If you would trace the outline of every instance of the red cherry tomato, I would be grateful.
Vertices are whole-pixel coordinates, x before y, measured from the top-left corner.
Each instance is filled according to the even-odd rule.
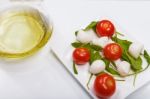
[[[107,57],[107,59],[112,61],[115,60],[119,59],[122,55],[122,49],[120,45],[116,43],[111,43],[107,45],[106,45],[103,50],[103,52],[106,59]]]
[[[73,61],[77,64],[81,65],[84,64],[89,61],[90,57],[90,53],[88,49],[84,48],[76,48],[73,53]]]
[[[98,75],[95,80],[94,85],[94,91],[97,96],[101,98],[107,98],[113,95],[116,89],[116,85],[115,80],[112,76],[107,74],[108,73],[104,73],[99,75]]]
[[[114,27],[113,23],[110,22],[112,21],[106,20],[101,20],[103,21],[99,21],[96,26],[96,32],[98,36],[103,36],[112,37],[112,35],[113,35],[115,31],[115,27]]]

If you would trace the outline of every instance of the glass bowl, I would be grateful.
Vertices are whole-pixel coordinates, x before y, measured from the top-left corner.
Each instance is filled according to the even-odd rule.
[[[0,13],[0,55],[1,57],[12,58],[19,58],[28,56],[36,52],[46,44],[50,37],[52,33],[52,26],[49,21],[50,20],[47,20],[43,13],[38,10],[38,9],[27,6],[14,6],[16,7],[12,7],[2,10]]]

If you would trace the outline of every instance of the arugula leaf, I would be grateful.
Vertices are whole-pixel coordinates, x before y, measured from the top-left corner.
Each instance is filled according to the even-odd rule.
[[[135,73],[133,82],[133,86],[135,86],[136,79],[137,77],[137,73]]]
[[[91,44],[92,45],[90,45],[93,50],[98,51],[102,50],[103,48],[99,46]]]
[[[129,58],[128,57],[125,52],[127,51],[124,51],[121,58],[126,61],[130,62]]]
[[[126,54],[127,50],[128,51],[130,44],[132,44],[132,42],[131,41],[123,40],[116,37],[118,36],[114,36],[113,38],[112,36],[112,40],[119,44],[123,50],[122,57],[123,60],[125,60],[129,62],[130,61],[127,55]]]
[[[74,48],[77,48],[82,46],[84,44],[79,42],[75,42],[71,44]]]
[[[84,30],[86,31],[91,29],[95,30],[97,22],[96,21],[92,21]]]
[[[114,75],[116,75],[120,76],[120,74],[114,69],[110,67],[105,69],[107,70],[106,71]]]
[[[90,51],[91,49],[97,51],[101,51],[102,49],[102,47],[88,43],[86,44],[79,42],[75,42],[71,44],[74,48],[85,47],[83,48],[88,48]]]
[[[108,66],[109,68],[110,62],[110,61],[104,58],[101,60],[103,60],[107,68]]]
[[[129,74],[124,77],[126,77],[130,76],[135,75],[144,71],[148,69],[150,65],[148,64],[145,68],[136,72]]]
[[[75,31],[75,36],[77,36],[78,32],[79,31]]]
[[[76,68],[75,62],[73,62],[73,70],[75,74],[78,74],[78,72]]]
[[[93,74],[91,74],[88,81],[86,85],[87,85],[88,91],[90,89],[89,86],[89,84],[92,78]]]
[[[78,42],[74,42],[73,44],[72,42],[72,46],[75,48],[79,48],[80,47],[87,48],[90,52],[90,56],[91,54],[90,59],[90,64],[94,61],[102,58],[100,54],[99,53],[100,49],[101,50],[103,49],[99,46],[90,44],[90,43],[85,44]]]
[[[95,51],[91,51],[90,62],[91,65],[95,60],[98,60],[102,59],[101,54],[100,56],[99,52]]]
[[[126,81],[123,79],[114,79],[117,81]]]
[[[150,56],[146,50],[144,50],[144,57],[146,60],[149,65],[150,63]]]
[[[118,75],[119,76],[121,75],[117,72],[118,71],[109,66],[111,62],[109,60],[103,59],[103,61],[104,61],[106,65],[106,69],[105,70],[111,74],[114,75]]]
[[[117,34],[121,36],[123,36],[125,35],[121,33],[116,31],[116,35]]]
[[[123,40],[116,37],[118,36],[114,36],[113,38],[112,36],[112,40],[119,44],[123,49],[124,50],[128,50],[130,45],[131,43],[132,45],[132,42],[127,40]]]
[[[123,50],[122,59],[127,61],[130,62],[131,66],[134,71],[137,71],[142,69],[142,61],[141,57],[139,57],[136,59],[131,56],[130,55],[128,52],[128,50],[131,43],[132,45],[132,42],[127,40],[124,40],[117,38],[117,36],[113,37],[112,36],[112,40],[118,43],[119,45],[120,43],[120,47],[121,46]]]
[[[93,21],[84,29],[82,30],[87,31],[89,30],[92,29],[95,31],[96,31],[96,27],[97,21]],[[77,36],[78,32],[79,31],[75,31],[75,36]]]
[[[141,57],[139,57],[136,59],[131,56],[130,55],[129,53],[125,51],[126,55],[127,56],[129,61],[131,64],[131,68],[135,71],[141,70],[142,68],[142,61]]]
[[[81,47],[89,49],[90,52],[93,51],[93,50],[90,43],[86,43],[88,44],[83,44]]]
[[[116,68],[117,67],[114,61],[111,61],[111,64]]]

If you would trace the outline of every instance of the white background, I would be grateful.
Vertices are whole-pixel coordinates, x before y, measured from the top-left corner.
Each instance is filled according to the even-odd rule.
[[[149,12],[150,8],[150,2],[146,1],[118,1],[120,0],[115,1],[107,0],[108,1],[88,0],[80,0],[80,2],[77,0],[46,0],[43,6],[44,6],[46,10],[54,24],[54,31],[51,39],[45,47],[39,52],[31,57],[23,60],[17,61],[8,61],[1,59],[0,62],[0,99],[89,99],[88,95],[86,94],[68,73],[65,69],[55,58],[50,52],[50,46],[53,46],[54,43],[53,40],[56,39],[56,34],[64,35],[63,36],[64,39],[67,35],[67,33],[72,33],[76,30],[82,27],[86,24],[93,20],[94,20],[95,16],[91,15],[90,14],[91,11],[97,11],[97,13],[103,13],[105,16],[97,16],[97,18],[106,16],[115,19],[118,24],[132,36],[144,44],[146,48],[150,51],[150,44],[149,46],[150,40],[150,16]],[[148,96],[150,89],[148,85],[145,90],[140,90],[140,92],[132,95],[126,99],[142,99],[143,97],[148,99]],[[90,21],[84,23],[80,21],[72,21],[75,20],[82,20],[82,18]],[[89,12],[86,17],[84,14],[84,11]],[[90,7],[94,7],[96,10],[90,10]],[[95,3],[98,3],[99,6],[94,6]],[[88,7],[88,10],[84,9]]]

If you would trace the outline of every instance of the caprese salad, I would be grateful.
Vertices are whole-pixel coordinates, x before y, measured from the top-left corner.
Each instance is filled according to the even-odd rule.
[[[117,31],[114,25],[111,21],[107,20],[102,20],[98,21],[94,21],[92,22],[84,29],[79,30],[75,32],[76,39],[77,40],[71,44],[74,48],[74,50],[72,54],[73,62],[73,70],[75,74],[78,74],[77,68],[79,68],[76,66],[84,66],[84,64],[89,63],[90,66],[88,71],[91,75],[90,80],[93,74],[94,76],[95,74],[96,78],[93,86],[95,95],[99,97],[106,98],[111,97],[114,93],[116,89],[116,79],[113,77],[115,76],[123,78],[129,76],[135,76],[139,73],[143,72],[144,71],[149,67],[150,61],[150,56],[146,50],[144,50],[144,45],[138,42],[134,42],[124,39],[123,38],[124,35],[118,32]],[[147,61],[147,65],[146,67],[142,67],[142,63],[143,61],[141,57],[145,57],[143,58]]]

